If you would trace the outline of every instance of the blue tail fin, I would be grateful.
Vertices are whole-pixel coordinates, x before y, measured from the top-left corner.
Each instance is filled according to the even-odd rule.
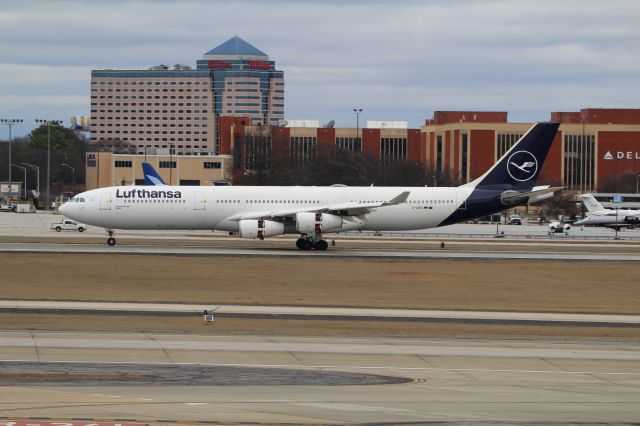
[[[146,185],[167,185],[160,176],[152,166],[148,163],[142,163],[143,172]]]
[[[517,142],[513,146],[493,167],[482,176],[464,186],[469,186],[485,188],[509,188],[523,190],[531,190],[541,170],[559,126],[559,123],[537,123]]]

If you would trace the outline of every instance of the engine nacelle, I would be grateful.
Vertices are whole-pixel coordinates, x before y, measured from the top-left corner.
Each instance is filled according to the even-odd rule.
[[[266,237],[285,234],[284,223],[268,220],[259,219],[257,220],[241,220],[239,223],[239,234],[241,238],[252,239],[263,239]]]
[[[296,214],[296,227],[297,231],[303,234],[311,234],[332,231],[344,230],[343,228],[344,220],[339,216],[323,213],[302,212]]]

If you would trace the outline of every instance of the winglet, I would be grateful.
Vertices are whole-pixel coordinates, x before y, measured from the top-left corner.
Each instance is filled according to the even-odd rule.
[[[400,204],[406,201],[410,195],[410,191],[405,191],[388,201],[383,203],[382,205],[384,206]]]

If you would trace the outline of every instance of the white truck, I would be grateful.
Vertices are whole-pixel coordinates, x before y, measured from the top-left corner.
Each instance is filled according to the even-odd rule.
[[[73,221],[69,219],[63,219],[63,221],[59,223],[54,223],[50,225],[50,230],[58,232],[65,231],[74,231],[83,232],[87,229],[87,225]]]

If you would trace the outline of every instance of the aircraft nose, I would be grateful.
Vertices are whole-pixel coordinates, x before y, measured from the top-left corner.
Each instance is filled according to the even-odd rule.
[[[66,217],[70,210],[69,202],[65,203],[58,208],[58,212]]]

